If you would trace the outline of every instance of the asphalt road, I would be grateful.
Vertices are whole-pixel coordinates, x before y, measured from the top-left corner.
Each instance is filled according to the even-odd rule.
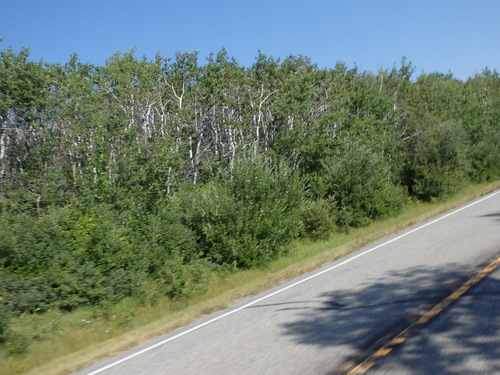
[[[486,374],[500,374],[500,266],[485,277],[483,281],[463,296],[454,304],[437,316],[430,324],[407,339],[404,343],[375,364],[367,373],[371,375],[390,374],[465,374],[469,375]]]
[[[347,369],[362,359],[364,354],[378,342],[398,332],[453,291],[500,254],[500,190],[455,210],[391,236],[341,260],[328,264],[316,271],[252,298],[244,300],[225,310],[207,317],[191,325],[148,342],[135,349],[91,366],[79,374],[149,374],[335,374]],[[492,338],[487,334],[500,331],[500,324],[495,314],[498,309],[498,299],[490,305],[490,313],[485,317],[478,314],[478,319],[492,321],[493,326],[483,323],[483,335],[473,323],[468,329],[458,321],[474,322],[476,313],[483,313],[486,309],[474,304],[473,294],[467,294],[452,309],[460,312],[460,303],[469,304],[462,309],[466,315],[448,318],[458,327],[431,325],[420,342],[409,340],[372,369],[381,373],[445,373],[454,359],[444,357],[458,351],[473,351],[477,353],[488,347],[492,364],[486,364],[471,356],[469,374],[485,368],[498,368],[499,335]],[[488,304],[488,296],[500,292],[498,273],[494,273],[485,287],[484,303]],[[448,342],[463,335],[470,339],[470,331],[477,334],[476,341],[449,350]],[[421,359],[421,371],[413,370],[412,358]],[[428,362],[434,362],[436,371],[427,372]],[[418,355],[410,346],[411,341],[421,349]],[[436,354],[436,358],[426,354],[426,350]],[[444,349],[437,349],[439,341]]]

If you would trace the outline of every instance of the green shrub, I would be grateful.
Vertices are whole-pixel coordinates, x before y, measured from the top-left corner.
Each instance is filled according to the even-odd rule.
[[[193,261],[187,264],[183,263],[181,257],[172,257],[164,262],[158,273],[159,278],[157,279],[162,286],[163,294],[173,299],[176,299],[189,296],[193,294],[202,292],[206,290],[210,273],[213,269],[207,261],[201,260]]]
[[[233,170],[223,174],[219,180],[208,183],[178,197],[184,210],[185,223],[193,230],[201,247],[203,256],[216,264],[247,268],[264,263],[280,254],[284,244],[297,237],[301,231],[300,208],[302,197],[302,190],[299,180],[288,166],[282,162],[271,166],[268,160],[259,158],[255,159],[243,159],[236,162]]]
[[[460,125],[452,123],[438,123],[423,130],[418,137],[413,151],[409,156],[409,162],[407,168],[407,180],[411,194],[421,200],[428,201],[450,195],[463,186],[469,173],[469,164],[467,156],[468,148],[463,129]]]
[[[388,161],[381,155],[372,152],[369,147],[358,142],[347,141],[335,151],[335,156],[324,163],[324,173],[321,177],[322,181],[323,196],[336,202],[338,211],[337,224],[342,227],[367,225],[375,218],[397,213],[401,208],[405,199],[401,188],[392,183],[390,167]]]
[[[471,169],[470,173],[472,181],[481,182],[490,181],[500,177],[500,131],[492,131],[483,139],[471,147]]]
[[[311,200],[309,199],[304,201],[301,206],[301,219],[303,227],[303,236],[313,239],[325,239],[331,234],[338,220],[338,213],[333,202],[329,202],[328,200],[319,198],[318,200]]]

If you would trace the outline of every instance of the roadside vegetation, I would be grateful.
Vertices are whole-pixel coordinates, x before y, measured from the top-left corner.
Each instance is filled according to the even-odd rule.
[[[200,65],[196,53],[179,53],[173,58],[137,59],[132,51],[112,55],[103,67],[82,63],[75,54],[66,64],[46,64],[29,60],[29,51],[0,51],[0,373],[21,373],[61,357],[61,371],[51,365],[47,373],[67,372],[73,355],[96,359],[99,353],[120,349],[221,307],[236,298],[253,293],[341,255],[448,206],[460,194],[471,197],[494,188],[500,174],[500,76],[488,69],[464,82],[440,73],[413,75],[415,68],[403,58],[400,67],[367,74],[339,63],[332,69],[320,69],[304,56],[290,56],[282,61],[259,54],[251,67],[241,67],[223,49]],[[88,348],[97,343],[94,355]]]

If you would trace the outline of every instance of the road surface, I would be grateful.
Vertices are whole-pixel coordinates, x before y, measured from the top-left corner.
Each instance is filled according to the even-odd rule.
[[[375,344],[406,327],[500,255],[500,190],[429,221],[412,227],[376,243],[346,258],[324,265],[321,269],[261,294],[240,302],[225,310],[211,315],[193,324],[146,343],[130,351],[93,365],[78,374],[132,375],[147,374],[335,374],[352,367]],[[391,355],[372,369],[382,373],[385,363],[392,369],[389,373],[409,372],[404,351],[411,339],[394,352],[403,357],[391,363]],[[475,349],[497,345],[492,351],[498,359],[498,336],[493,339],[478,334]],[[464,320],[473,319],[474,310],[473,297],[469,303]],[[435,340],[446,343],[449,338],[444,328]],[[486,289],[491,293],[500,293],[498,281]],[[432,332],[428,332],[418,345],[425,348]],[[449,365],[446,359],[431,359],[445,366]],[[495,330],[499,330],[499,320],[493,315]],[[441,350],[437,356],[447,355],[447,350]],[[477,361],[477,366],[487,366]]]
[[[482,282],[465,294],[453,305],[441,313],[428,325],[414,335],[409,337],[404,343],[375,364],[368,374],[372,375],[389,374],[465,374],[469,375],[482,374],[500,374],[500,266],[486,276]]]

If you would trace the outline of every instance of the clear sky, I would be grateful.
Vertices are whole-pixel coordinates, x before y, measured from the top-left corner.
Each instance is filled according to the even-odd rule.
[[[237,0],[83,0],[0,0],[0,51],[11,47],[17,52],[23,47],[30,47],[32,60],[65,63],[74,52],[82,61],[100,65],[116,51],[128,51],[135,46],[137,58],[144,56],[152,60],[158,51],[163,57],[174,57],[177,51],[199,52],[199,63],[204,65],[210,52],[217,53],[223,47],[241,66],[250,67],[254,62],[259,50],[265,55],[283,59],[290,55],[304,54],[321,68],[333,68],[337,62],[344,62],[350,69],[356,64],[360,70],[376,72],[381,68],[399,67],[403,55],[416,67],[415,74],[436,72],[453,74],[456,78],[465,79],[483,71],[485,67],[500,70],[500,0]]]

